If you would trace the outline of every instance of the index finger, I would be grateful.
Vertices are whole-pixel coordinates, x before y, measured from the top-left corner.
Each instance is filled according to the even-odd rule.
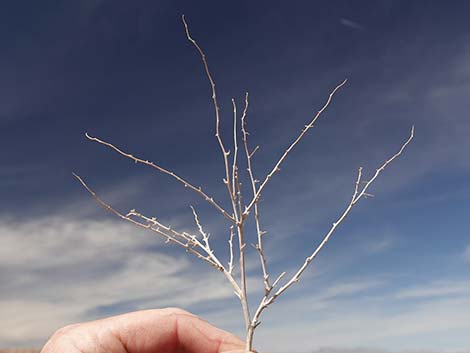
[[[181,352],[204,353],[218,353],[233,350],[243,350],[244,346],[243,342],[235,336],[212,325],[188,312],[178,309],[167,309],[140,311],[121,315],[104,321],[110,325],[110,330],[116,335],[125,346],[129,353]]]

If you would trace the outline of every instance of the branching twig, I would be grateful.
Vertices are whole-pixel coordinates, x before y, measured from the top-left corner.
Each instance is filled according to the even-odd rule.
[[[223,268],[223,272],[226,277],[233,287],[235,291],[235,293],[239,298],[241,295],[241,290],[239,286],[235,280],[233,276],[233,256],[231,259],[231,263],[229,263],[229,268],[228,270],[222,265],[220,261],[216,256],[209,243],[209,235],[204,230],[199,220],[199,218],[194,207],[190,206],[192,210],[196,225],[197,225],[199,233],[202,235],[204,244],[200,243],[197,238],[194,240],[197,245],[204,250],[209,257],[219,266]]]
[[[410,143],[414,136],[414,126],[412,126],[409,138],[408,139],[402,146],[399,151],[390,158],[383,163],[376,171],[372,178],[368,181],[366,183],[362,190],[357,196],[353,203],[355,203],[363,196],[372,196],[371,194],[367,194],[366,192],[369,187],[375,180],[379,175],[387,166],[389,164],[395,159],[402,154],[402,153],[409,143]]]
[[[145,229],[148,229],[162,236],[166,241],[174,243],[186,249],[186,251],[205,261],[219,270],[225,273],[223,266],[219,265],[215,262],[208,256],[204,256],[199,252],[192,247],[189,241],[185,243],[178,240],[172,236],[166,233],[159,227],[152,227],[150,223],[144,224],[139,222],[121,213],[102,200],[85,182],[81,177],[74,173],[73,174],[83,186],[93,197],[102,207],[114,214],[118,217],[129,222]]]
[[[304,263],[290,279],[289,281],[282,286],[268,299],[263,298],[260,303],[253,317],[252,322],[253,326],[257,324],[262,311],[275,301],[278,297],[294,284],[298,282],[302,274],[308,266],[311,263],[326,244],[336,229],[347,217],[354,206],[365,193],[367,189],[375,180],[378,176],[386,167],[390,163],[399,156],[401,155],[404,150],[414,137],[414,127],[412,127],[409,137],[401,147],[397,153],[383,163],[376,171],[373,177],[364,186],[360,191],[360,186],[362,175],[362,167],[359,168],[354,190],[351,200],[337,221],[333,223],[330,229],[324,237],[320,244],[315,249],[311,255],[307,257]]]

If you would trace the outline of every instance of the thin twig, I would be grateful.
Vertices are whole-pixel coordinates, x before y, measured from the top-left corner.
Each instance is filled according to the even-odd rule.
[[[204,230],[199,220],[199,218],[194,207],[192,206],[189,207],[191,208],[194,218],[195,222],[197,226],[199,233],[200,233],[207,248],[210,249],[209,240],[209,236]]]
[[[257,145],[249,155],[250,158],[254,157],[253,156],[259,148],[261,146]]]
[[[225,175],[224,184],[226,184],[230,197],[234,214],[232,218],[238,221],[238,217],[234,197],[234,192],[232,189],[230,177],[228,156],[229,154],[225,147],[222,139],[220,135],[220,108],[218,102],[215,82],[209,69],[208,63],[206,59],[206,55],[202,49],[192,37],[190,33],[189,28],[184,15],[182,15],[182,20],[184,25],[187,38],[193,45],[198,52],[201,58],[205,71],[207,77],[211,86],[213,104],[215,112],[216,122],[216,131],[215,135],[219,144],[223,157],[224,161],[225,171]]]
[[[243,206],[243,200],[242,196],[241,183],[239,177],[238,169],[236,169],[235,172],[234,176],[235,178],[234,179],[236,187],[236,201],[238,206],[238,210],[239,214],[242,214]],[[243,224],[245,220],[246,219],[242,219]]]
[[[256,227],[257,235],[257,244],[255,247],[259,255],[262,270],[263,274],[263,281],[265,290],[265,294],[268,295],[272,288],[269,282],[269,275],[267,270],[266,259],[264,254],[262,236],[267,233],[261,229],[259,218],[259,199],[257,199],[254,204],[255,223]],[[247,169],[252,187],[253,197],[256,197],[257,191],[256,180],[253,173],[252,162],[252,157],[258,148],[258,145],[250,154],[248,143],[248,133],[246,129],[246,120],[247,112],[249,104],[249,96],[247,91],[245,98],[245,107],[241,118],[242,140],[244,145],[245,153],[247,161]]]
[[[236,182],[235,180],[238,167],[237,166],[238,149],[237,128],[237,111],[235,99],[232,98],[233,114],[233,137],[234,151],[232,169],[232,198],[236,198],[235,192],[236,188]]]
[[[156,217],[148,217],[138,212],[134,209],[132,209],[124,216],[129,217],[133,216],[143,220],[148,224],[152,224],[160,229],[164,229],[167,232],[171,233],[173,237],[179,237],[194,244],[195,244],[194,240],[196,236],[186,233],[182,233],[178,232],[171,227],[172,226],[165,225],[159,221]]]
[[[151,167],[163,173],[171,176],[180,182],[186,187],[197,193],[218,210],[228,219],[233,222],[236,222],[234,218],[226,211],[211,197],[204,192],[201,187],[196,187],[186,180],[179,176],[173,172],[166,169],[158,165],[153,162],[136,157],[133,155],[125,152],[119,148],[114,145],[110,143],[95,137],[91,136],[87,133],[84,135],[90,140],[96,142],[108,147],[115,151],[121,155],[132,160],[136,163],[140,163]]]
[[[220,260],[216,256],[209,243],[209,235],[204,230],[200,222],[199,217],[194,207],[190,206],[192,210],[196,225],[197,225],[199,233],[202,235],[204,244],[201,244],[197,238],[195,240],[196,244],[205,251],[212,260],[218,265],[224,269],[223,272],[226,277],[233,287],[237,296],[240,296],[241,290],[239,286],[236,282],[233,276],[233,258],[231,264],[229,264],[229,268],[228,270],[222,265]]]
[[[381,167],[377,169],[373,177],[367,182],[366,183],[361,192],[357,196],[355,201],[354,199],[354,203],[355,203],[363,196],[373,196],[371,195],[366,193],[366,192],[369,187],[375,180],[379,175],[387,166],[389,164],[395,159],[402,154],[402,153],[409,143],[410,143],[414,136],[414,126],[412,126],[409,138],[408,139],[402,146],[400,150],[390,158],[383,163]]]
[[[233,225],[230,226],[230,230],[229,245],[229,249],[230,255],[228,265],[228,272],[231,274],[233,274],[234,264],[234,258],[233,243],[234,233],[233,229]]]
[[[276,286],[286,273],[287,272],[282,272],[275,280],[272,285],[271,287],[274,288]]]
[[[347,216],[355,204],[354,200],[358,194],[358,186],[360,183],[362,175],[362,167],[359,167],[354,192],[350,202],[337,221],[333,223],[330,229],[324,237],[321,242],[310,256],[306,258],[305,262],[291,278],[288,282],[278,289],[275,293],[265,304],[267,306],[272,303],[275,299],[291,286],[299,281],[300,277],[307,267],[313,260],[318,254],[321,250],[326,244],[336,229],[343,221]]]
[[[305,125],[298,137],[296,138],[286,150],[281,157],[261,184],[257,191],[252,200],[245,209],[244,214],[245,216],[248,215],[251,209],[259,198],[261,193],[266,185],[276,172],[280,171],[280,166],[283,162],[292,149],[294,148],[307,132],[308,130],[312,128],[317,120],[323,112],[329,105],[332,99],[335,94],[340,88],[346,84],[347,80],[346,79],[335,87],[333,91],[330,94],[327,100],[323,106],[316,114],[310,122],[309,124]]]

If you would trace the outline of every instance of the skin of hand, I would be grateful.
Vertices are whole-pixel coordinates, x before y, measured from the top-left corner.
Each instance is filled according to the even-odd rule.
[[[194,315],[178,308],[167,308],[163,309],[148,310],[129,313],[91,322],[70,325],[58,330],[49,340],[42,349],[40,353],[223,353],[247,353],[244,349],[244,342],[236,336],[215,327]]]

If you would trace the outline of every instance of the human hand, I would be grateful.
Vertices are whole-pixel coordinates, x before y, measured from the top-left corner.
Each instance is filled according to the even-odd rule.
[[[139,311],[85,323],[70,325],[58,330],[50,339],[42,349],[40,353],[220,353],[224,352],[237,353],[245,353],[243,341],[231,334],[213,326],[194,315],[181,309],[173,308]]]

